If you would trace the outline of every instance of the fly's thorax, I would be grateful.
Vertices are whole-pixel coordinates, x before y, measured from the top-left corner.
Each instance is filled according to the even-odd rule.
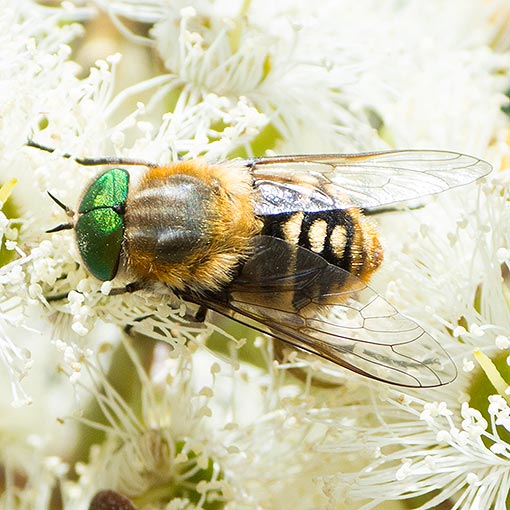
[[[196,161],[178,162],[168,166],[148,169],[137,185],[132,188],[126,201],[124,247],[127,270],[137,279],[162,281],[174,289],[187,289],[199,292],[219,289],[230,281],[237,265],[248,255],[250,241],[261,228],[253,212],[250,177],[246,169],[209,164],[204,161]]]

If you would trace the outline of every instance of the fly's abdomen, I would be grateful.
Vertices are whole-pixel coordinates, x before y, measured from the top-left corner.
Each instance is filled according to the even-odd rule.
[[[291,245],[303,247],[319,255],[328,262],[345,270],[366,282],[380,265],[383,258],[383,252],[376,231],[370,221],[366,219],[358,209],[350,209],[344,210],[337,209],[328,211],[312,212],[298,212],[269,215],[262,218],[264,223],[262,234],[279,238],[284,240]]]

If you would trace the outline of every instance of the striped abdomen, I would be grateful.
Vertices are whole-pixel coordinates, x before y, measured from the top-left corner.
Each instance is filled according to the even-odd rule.
[[[273,236],[285,240],[291,245],[299,245],[321,256],[330,263],[339,267],[360,278],[364,281],[368,281],[374,271],[378,269],[383,259],[383,251],[378,239],[377,233],[370,221],[365,218],[359,209],[342,210],[341,209],[317,212],[298,212],[269,215],[262,218],[264,223],[262,234]]]

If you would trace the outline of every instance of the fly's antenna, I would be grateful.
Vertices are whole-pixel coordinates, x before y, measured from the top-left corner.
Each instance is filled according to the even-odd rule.
[[[50,197],[58,206],[64,210],[69,217],[73,217],[74,215],[74,211],[70,208],[64,204],[50,192],[48,190],[47,192]]]
[[[52,194],[48,190],[47,192],[50,197],[58,206],[64,210],[69,217],[74,217],[74,211],[64,204]],[[68,222],[59,225],[53,228],[46,231],[46,233],[52,233],[64,230],[73,229],[74,227],[73,223]]]

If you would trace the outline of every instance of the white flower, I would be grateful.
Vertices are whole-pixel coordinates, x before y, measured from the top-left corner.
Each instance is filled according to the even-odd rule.
[[[507,507],[506,496],[510,487],[508,483],[508,459],[510,452],[507,431],[501,426],[500,417],[509,415],[506,402],[498,407],[493,404],[488,409],[491,426],[482,416],[480,412],[464,403],[459,410],[457,402],[450,402],[443,413],[434,416],[425,410],[431,405],[418,397],[407,397],[405,404],[398,394],[394,392],[385,402],[378,404],[374,410],[379,420],[368,427],[355,427],[356,434],[363,438],[361,456],[374,451],[380,452],[358,473],[343,473],[330,478],[328,485],[332,498],[338,500],[343,496],[342,490],[354,501],[366,502],[355,508],[367,509],[378,508],[380,503],[390,500],[408,500],[408,505],[418,505],[424,509],[431,509],[443,504],[457,504],[457,508],[473,508],[503,510]],[[348,455],[360,449],[360,442],[345,442],[346,431],[339,430],[331,435],[336,443],[335,449],[339,455]],[[445,391],[434,396],[452,399],[452,395]],[[457,414],[460,410],[463,420]]]
[[[508,75],[507,6],[503,1],[446,2],[310,1],[186,2],[96,0],[122,30],[121,17],[144,23],[149,36],[128,37],[157,51],[166,68],[149,76],[137,59],[130,60],[134,85],[117,78],[119,54],[97,62],[85,78],[78,78],[79,67],[68,43],[88,30],[73,21],[97,15],[95,8],[44,8],[30,1],[2,0],[0,12],[0,205],[0,357],[6,368],[2,372],[2,464],[13,481],[18,473],[28,481],[24,487],[9,483],[1,495],[5,508],[49,508],[51,488],[60,480],[65,509],[85,510],[102,488],[130,498],[138,508],[194,509],[339,508],[396,508],[402,501],[430,509],[444,502],[462,510],[505,509],[508,490],[509,416],[507,389],[492,390],[474,358],[476,348],[492,358],[503,376],[510,336],[508,276],[510,249],[508,119],[503,112]],[[46,194],[47,190],[74,211],[87,184],[102,169],[78,164],[73,158],[113,155],[162,164],[202,156],[209,160],[273,150],[304,152],[359,150],[403,145],[442,148],[471,153],[494,162],[496,173],[480,185],[451,192],[409,211],[378,217],[386,262],[372,286],[437,338],[458,364],[459,376],[453,384],[436,390],[396,392],[348,373],[334,389],[316,389],[311,376],[318,363],[293,354],[279,370],[262,341],[255,356],[244,331],[221,332],[221,324],[197,324],[181,301],[162,286],[151,293],[121,293],[122,279],[100,284],[86,272],[72,232],[44,233],[67,218]],[[92,447],[78,421],[104,433]],[[72,482],[59,458],[72,459],[79,481]],[[136,337],[128,355],[123,354],[122,329]],[[52,154],[25,145],[29,137],[56,150]],[[291,378],[285,369],[305,369],[305,384]],[[115,378],[134,385],[131,396],[118,387]],[[225,359],[218,363],[201,345],[221,352]],[[211,332],[220,335],[219,348],[206,340]]]
[[[450,385],[423,393],[418,390],[402,393],[390,391],[338,412],[325,410],[318,418],[332,420],[331,434],[323,447],[342,456],[356,453],[367,461],[365,467],[356,473],[344,472],[330,478],[327,485],[332,501],[349,500],[363,509],[378,508],[382,502],[408,500],[408,505],[430,510],[444,503],[460,509],[507,509],[509,485],[508,458],[510,454],[509,417],[506,389],[508,385],[508,351],[504,340],[510,334],[508,283],[501,275],[507,272],[508,260],[501,260],[502,249],[510,245],[509,172],[505,170],[491,182],[483,185],[479,192],[464,190],[441,197],[435,203],[407,215],[404,232],[409,239],[402,240],[402,229],[391,237],[387,229],[387,259],[394,259],[381,272],[379,284],[386,278],[392,279],[389,298],[402,311],[418,319],[435,337],[460,366],[466,367]],[[491,375],[489,381],[475,359],[474,353],[477,348],[493,358],[504,380],[495,389],[496,379]],[[346,417],[359,417],[362,412],[372,413],[376,420],[358,420],[346,430],[342,424]],[[393,222],[395,213],[385,220]]]
[[[167,84],[154,95],[155,102],[162,100],[165,89],[171,98],[177,91],[198,101],[203,95],[210,92],[230,98],[245,96],[265,115],[287,151],[330,151],[377,148],[382,146],[447,148],[475,153],[485,150],[497,119],[497,105],[502,103],[507,63],[504,53],[486,51],[498,31],[504,33],[507,8],[502,1],[465,3],[461,1],[450,2],[447,9],[441,2],[389,4],[368,0],[355,3],[331,0],[312,7],[309,2],[237,2],[203,1],[189,8],[186,2],[165,3],[160,1],[140,2],[104,0],[100,2],[113,15],[156,24],[144,43],[157,48],[168,71]],[[256,151],[267,149],[255,141],[253,147]]]
[[[257,132],[236,140],[229,151],[242,147],[249,154],[283,147],[294,152],[348,150],[380,144],[355,93],[360,66],[353,64],[352,59],[343,52],[339,55],[333,46],[339,30],[330,23],[322,25],[317,12],[307,4],[283,3],[278,6],[268,3],[224,4],[220,2],[201,2],[190,8],[186,2],[167,3],[155,1],[134,4],[129,1],[113,2],[99,1],[119,23],[119,17],[154,22],[149,38],[144,38],[145,44],[156,47],[169,74],[147,80],[147,88],[157,83],[158,87],[149,103],[150,108],[174,103],[173,111],[179,111],[182,102],[193,104],[200,102],[209,94],[215,94],[234,104],[244,98],[265,116],[265,128],[258,139],[254,139]],[[334,17],[342,11],[330,1],[325,10]]]
[[[39,436],[33,435],[27,435],[24,439],[10,435],[10,431],[2,430],[1,451],[1,461],[5,480],[0,497],[0,507],[15,510],[20,509],[47,510],[51,508],[54,491],[58,485],[59,481],[67,475],[69,466],[56,456],[45,455],[44,451],[47,446]]]
[[[106,439],[93,448],[90,463],[79,466],[80,482],[64,484],[65,508],[84,508],[97,493],[108,490],[129,498],[140,510],[147,508],[167,508],[180,502],[194,508],[254,509],[279,507],[291,503],[316,508],[326,508],[327,501],[315,479],[343,461],[337,457],[316,451],[315,445],[323,439],[326,428],[308,424],[297,405],[281,405],[282,388],[262,371],[248,366],[233,371],[230,364],[219,362],[203,351],[196,352],[192,358],[184,355],[176,359],[168,358],[169,350],[162,345],[153,350],[155,344],[139,337],[133,341],[145,343],[136,347],[123,343],[128,354],[119,370],[131,374],[130,382],[141,394],[124,392],[125,397],[110,383],[108,374],[101,369],[101,360],[77,352],[91,376],[91,383],[85,389],[92,392],[102,415],[95,423],[84,416],[81,421],[106,433]],[[156,358],[151,374],[145,373],[141,358],[151,354]],[[245,410],[244,400],[250,401]],[[65,370],[73,370],[71,363]]]

